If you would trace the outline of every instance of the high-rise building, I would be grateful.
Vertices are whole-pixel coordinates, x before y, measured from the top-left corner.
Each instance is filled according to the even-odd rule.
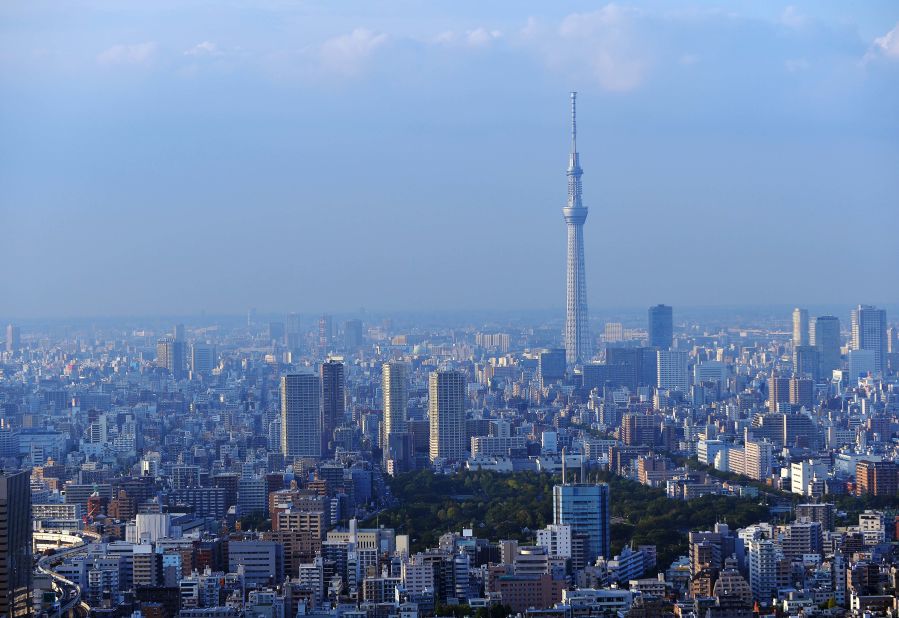
[[[283,343],[285,339],[285,331],[286,333],[285,323],[281,321],[272,321],[268,323],[268,334],[267,338],[269,342]]]
[[[20,328],[13,324],[8,324],[6,330],[6,351],[10,353],[16,352],[21,348],[20,333]]]
[[[831,380],[833,371],[841,367],[840,338],[840,326],[839,319],[834,316],[819,316],[812,322],[811,333],[811,343],[818,352],[819,370],[820,377]]]
[[[875,371],[885,372],[886,368],[887,340],[886,311],[869,305],[858,305],[856,309],[852,309],[851,320],[851,328],[852,332],[851,349],[856,350],[870,350],[874,352],[874,359]]]
[[[344,348],[349,352],[355,351],[362,347],[363,341],[363,328],[361,320],[356,319],[352,319],[344,322]]]
[[[811,379],[797,376],[793,376],[789,382],[789,401],[791,405],[798,407],[803,407],[810,410],[814,407],[814,381]]]
[[[685,392],[689,391],[689,362],[688,353],[683,351],[674,351],[666,349],[662,349],[657,351],[657,382],[656,386],[660,389],[670,389]]]
[[[779,562],[783,559],[783,554],[773,540],[760,538],[749,541],[749,578],[753,598],[763,604],[768,605],[777,596],[778,580],[777,574]]]
[[[7,618],[27,617],[31,615],[32,605],[31,593],[32,583],[32,528],[30,474],[29,470],[7,473],[0,469],[0,617]]]
[[[817,380],[820,372],[820,355],[818,351],[814,346],[808,345],[795,345],[793,348],[793,371],[795,375],[811,378],[813,380]]]
[[[899,481],[899,468],[895,462],[862,460],[856,463],[856,495],[893,496],[897,495],[897,481]]]
[[[345,370],[344,363],[337,359],[330,359],[320,365],[322,428],[322,439],[323,449],[326,449],[333,438],[334,430],[343,424],[345,415]]]
[[[571,535],[583,535],[586,539],[586,562],[591,565],[599,555],[611,559],[610,544],[610,493],[608,484],[570,484],[564,483],[553,487],[553,524],[570,526]]]
[[[656,347],[662,350],[667,350],[671,348],[673,343],[673,312],[672,307],[661,304],[649,308],[648,313],[648,339],[650,347]]]
[[[185,360],[185,342],[172,337],[165,337],[157,340],[157,358],[156,362],[157,366],[165,369],[176,379],[180,379],[184,376]]]
[[[805,346],[809,345],[809,318],[807,309],[795,308],[792,314],[792,320],[793,328],[792,341],[794,346]]]
[[[431,462],[438,459],[459,460],[466,458],[465,431],[465,374],[454,370],[436,370],[429,375],[429,404],[430,438],[429,451]]]
[[[321,436],[322,432],[321,419],[319,377],[311,373],[296,373],[282,376],[280,388],[281,402],[281,449],[285,457],[319,457],[321,453]]]
[[[388,362],[382,366],[382,383],[383,401],[384,435],[406,432],[408,388],[408,365],[400,362]]]
[[[566,371],[566,351],[560,349],[556,350],[544,350],[538,353],[538,377],[542,386],[564,379]]]
[[[301,323],[300,316],[297,312],[292,312],[287,314],[285,325],[285,342],[290,351],[294,351],[300,348],[301,340]]]
[[[391,474],[406,469],[412,454],[412,446],[407,427],[408,371],[408,365],[400,362],[388,362],[382,366],[383,420],[381,438],[381,444],[385,469]]]
[[[589,210],[582,204],[582,170],[580,166],[576,143],[576,92],[571,92],[571,148],[567,173],[568,185],[567,206],[562,210],[567,227],[566,317],[564,338],[567,364],[571,367],[587,362],[592,358],[591,339],[589,333],[584,254],[583,227]]]
[[[788,377],[772,374],[768,381],[768,408],[770,412],[778,412],[778,404],[789,404],[790,400],[789,393],[789,387],[790,381]]]
[[[319,347],[326,350],[330,347],[333,339],[333,323],[332,316],[325,314],[320,317],[319,322]]]
[[[191,347],[191,371],[195,373],[207,374],[212,372],[216,364],[216,347],[214,344],[201,342],[194,342]]]

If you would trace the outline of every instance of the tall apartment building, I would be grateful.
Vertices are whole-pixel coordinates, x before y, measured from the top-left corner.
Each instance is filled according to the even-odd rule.
[[[465,442],[465,375],[461,372],[453,370],[438,370],[430,374],[429,381],[430,459],[460,460],[467,458],[467,446]]]
[[[318,376],[312,373],[296,373],[282,376],[280,389],[281,401],[281,442],[282,452],[287,458],[304,457],[313,457],[317,458],[321,456],[321,433],[320,385]]]

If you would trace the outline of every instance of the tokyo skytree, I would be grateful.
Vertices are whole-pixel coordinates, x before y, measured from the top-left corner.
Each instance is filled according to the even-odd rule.
[[[566,319],[564,338],[566,353],[566,361],[569,368],[592,359],[591,341],[588,328],[588,314],[586,290],[583,233],[583,227],[589,210],[583,206],[581,177],[583,172],[580,166],[576,142],[576,92],[571,92],[571,149],[567,171],[568,189],[567,206],[562,210],[567,227]]]

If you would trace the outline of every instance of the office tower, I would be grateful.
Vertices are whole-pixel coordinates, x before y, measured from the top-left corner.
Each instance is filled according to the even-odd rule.
[[[212,372],[216,365],[216,346],[212,343],[196,342],[191,345],[191,371],[195,373],[207,374]]]
[[[689,389],[689,361],[688,352],[665,350],[657,350],[657,387],[660,389],[670,389],[685,392]]]
[[[591,341],[589,333],[583,236],[583,227],[589,210],[582,204],[582,170],[580,166],[576,143],[576,92],[571,92],[571,148],[567,173],[568,185],[567,206],[562,210],[567,227],[566,320],[564,337],[567,365],[572,367],[590,360],[592,356]]]
[[[887,352],[890,354],[899,353],[899,339],[897,339],[897,335],[899,335],[899,330],[895,327],[889,327],[887,330]]]
[[[327,449],[328,442],[332,441],[334,430],[342,425],[345,419],[345,368],[342,360],[330,359],[320,365],[322,426],[322,438],[323,448]]]
[[[807,309],[795,308],[792,314],[793,331],[792,338],[792,342],[794,346],[805,346],[809,345],[809,320]]]
[[[465,376],[462,372],[453,370],[436,370],[429,375],[429,415],[430,429],[429,452],[431,462],[438,459],[459,460],[466,458],[467,450],[465,443]]]
[[[553,525],[566,525],[570,527],[572,537],[576,535],[583,535],[586,539],[586,562],[591,565],[599,555],[610,559],[610,496],[609,487],[606,483],[594,484],[569,484],[564,483],[553,487]]]
[[[839,319],[834,316],[819,316],[812,322],[810,343],[818,351],[819,371],[819,376],[828,380],[832,379],[832,372],[840,368],[841,364],[840,341],[840,326]]]
[[[326,349],[331,345],[333,338],[333,323],[332,316],[325,314],[320,317],[319,322],[319,348]]]
[[[185,327],[183,323],[179,323],[175,325],[173,332],[173,337],[175,341],[181,342],[185,341]]]
[[[793,367],[793,371],[795,375],[807,377],[817,381],[820,371],[820,355],[816,347],[809,345],[797,345],[793,347],[793,357],[792,361]]]
[[[886,369],[887,337],[886,328],[886,314],[885,310],[866,305],[858,305],[856,309],[852,309],[851,320],[852,338],[850,347],[854,350],[870,350],[874,352],[874,361],[875,371],[884,373]]]
[[[0,469],[0,617],[7,618],[30,616],[32,607],[31,597],[32,579],[32,537],[30,471],[26,470],[7,473]]]
[[[559,349],[540,351],[538,357],[538,376],[542,387],[554,382],[559,381],[564,379],[566,371],[566,351]]]
[[[285,323],[280,321],[273,321],[268,323],[268,341],[273,342],[282,343],[285,338]]]
[[[363,345],[363,329],[361,320],[355,319],[345,321],[344,328],[344,346],[346,350],[350,352],[358,350]]]
[[[17,326],[12,324],[8,324],[6,330],[6,351],[10,353],[16,352],[21,348],[20,333],[20,328]]]
[[[384,434],[388,435],[392,433],[406,433],[408,386],[408,365],[398,362],[384,363],[382,370],[383,411],[384,417]]]
[[[257,312],[256,308],[250,308],[247,313],[247,327],[252,326],[255,324],[257,316]]]
[[[877,372],[876,359],[875,351],[871,350],[855,349],[849,349],[847,357],[847,364],[848,372],[853,384],[857,381],[859,377],[864,377]]]
[[[287,314],[285,326],[285,342],[289,350],[293,351],[300,348],[301,338],[301,327],[300,314],[293,312]]]
[[[671,348],[673,343],[673,312],[672,307],[661,304],[649,308],[648,313],[648,341],[650,347],[656,347],[662,350],[667,350]]]
[[[311,373],[296,373],[282,376],[280,389],[281,393],[281,451],[287,458],[304,457],[319,457],[321,453],[321,418],[319,377]]]
[[[165,369],[176,379],[180,379],[183,377],[185,364],[185,342],[177,340],[172,337],[166,337],[157,340],[157,358],[156,362],[157,366]]]

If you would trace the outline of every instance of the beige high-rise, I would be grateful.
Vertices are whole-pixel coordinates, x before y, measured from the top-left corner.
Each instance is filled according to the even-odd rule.
[[[408,385],[408,365],[398,362],[388,362],[383,365],[382,372],[383,408],[383,432],[384,436],[406,432]]]

